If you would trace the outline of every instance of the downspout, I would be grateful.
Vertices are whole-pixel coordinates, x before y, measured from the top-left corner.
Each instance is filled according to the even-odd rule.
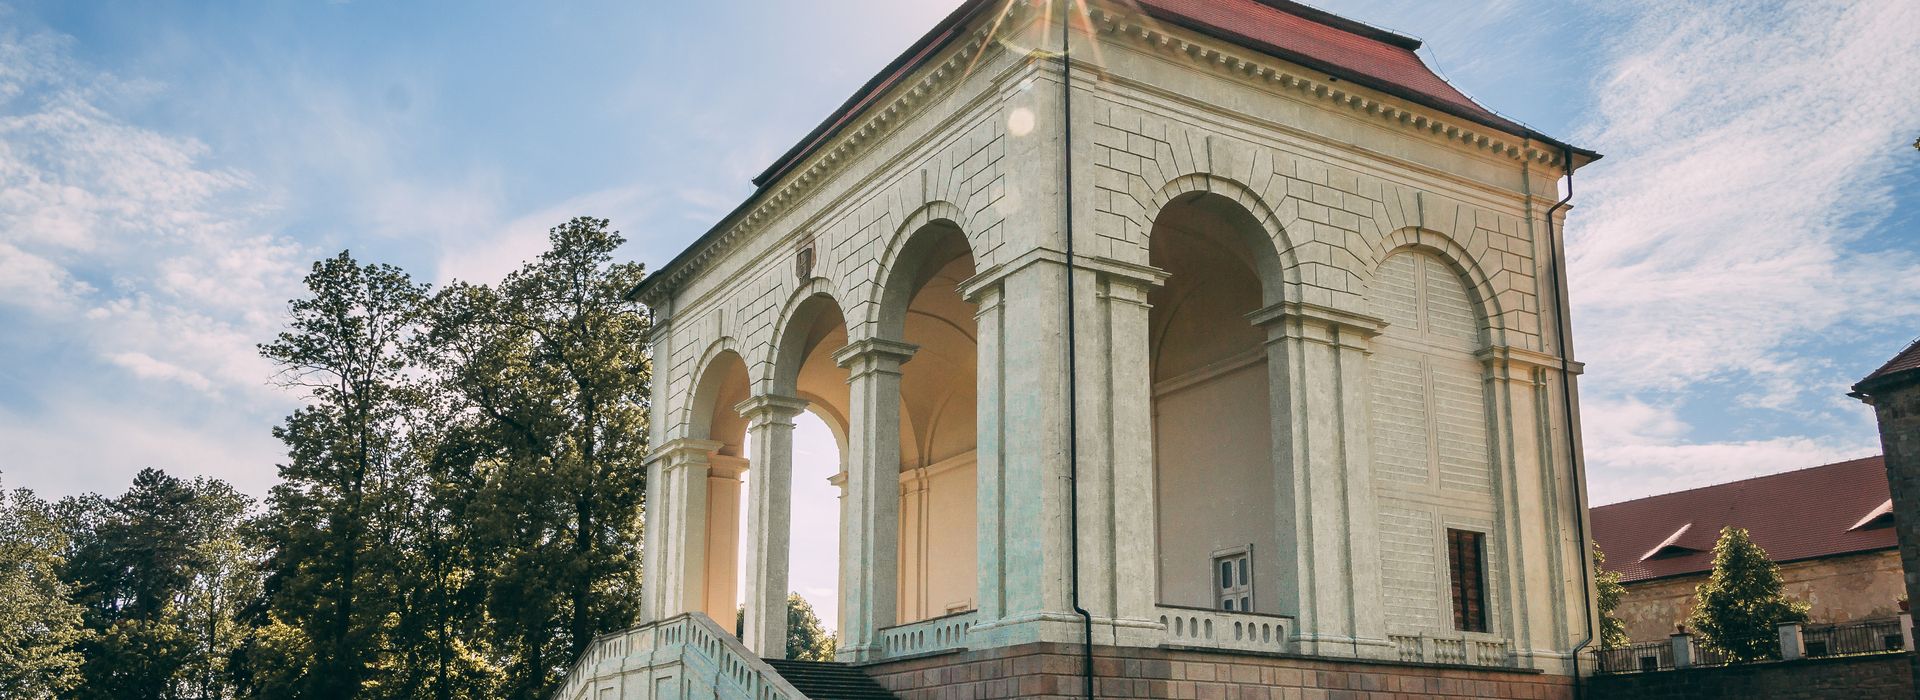
[[[1081,617],[1083,632],[1083,688],[1085,700],[1095,700],[1092,614],[1081,605],[1079,532],[1076,327],[1074,221],[1072,161],[1071,27],[1073,0],[1062,0],[1062,18],[1061,47],[1063,118],[1062,154],[1063,160],[1063,196],[1066,279],[1065,287],[1067,378],[1067,434],[1069,491],[1070,601],[1073,611]]]
[[[1595,637],[1595,615],[1591,576],[1591,547],[1586,530],[1584,479],[1579,467],[1578,446],[1575,434],[1575,415],[1571,391],[1571,369],[1567,344],[1569,322],[1563,286],[1564,277],[1561,262],[1565,253],[1559,238],[1564,231],[1556,231],[1554,215],[1569,204],[1574,195],[1574,168],[1572,150],[1563,146],[1562,154],[1566,169],[1567,190],[1564,198],[1554,204],[1546,213],[1546,224],[1550,247],[1549,269],[1554,297],[1555,332],[1559,361],[1562,407],[1566,424],[1564,432],[1569,461],[1568,467],[1575,498],[1575,524],[1577,539],[1580,544],[1582,595],[1585,605],[1585,637],[1569,650],[1570,658],[1574,665],[1574,693],[1576,700],[1584,695],[1583,677],[1579,661],[1581,652],[1592,643]]]

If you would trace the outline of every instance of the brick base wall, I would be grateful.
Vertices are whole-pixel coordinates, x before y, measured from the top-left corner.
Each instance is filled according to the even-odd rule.
[[[1593,677],[1588,680],[1590,700],[1710,700],[1720,698],[1747,700],[1807,700],[1835,698],[1850,700],[1910,700],[1916,696],[1909,665],[1912,653],[1802,660],[1798,661]]]
[[[1438,665],[1332,660],[1215,651],[1095,647],[1096,695],[1101,698],[1139,698],[1219,700],[1266,700],[1328,698],[1383,700],[1412,697],[1561,699],[1572,697],[1572,679],[1562,676],[1521,671],[1482,670]],[[864,669],[902,700],[993,700],[1007,698],[1037,698],[1061,700],[1083,697],[1081,648],[1074,645],[1041,643],[942,655],[873,665]]]

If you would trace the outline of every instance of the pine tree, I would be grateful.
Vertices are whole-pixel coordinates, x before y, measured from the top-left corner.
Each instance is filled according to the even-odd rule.
[[[1631,642],[1624,623],[1615,613],[1627,592],[1621,582],[1621,573],[1604,569],[1605,555],[1596,543],[1592,549],[1593,565],[1597,596],[1597,606],[1600,617],[1600,649],[1609,649],[1628,646]]]
[[[257,555],[240,530],[253,501],[222,481],[202,477],[188,482],[153,469],[139,471],[126,493],[111,499],[92,494],[64,499],[56,509],[70,543],[63,575],[73,588],[75,600],[84,606],[89,638],[76,647],[84,655],[84,682],[73,692],[74,698],[223,698],[232,696],[227,660],[245,631],[238,619],[242,606],[257,596]]]
[[[1786,597],[1779,569],[1763,549],[1751,541],[1746,530],[1729,526],[1723,529],[1714,549],[1713,569],[1709,580],[1697,586],[1695,604],[1689,623],[1701,636],[1703,645],[1726,654],[1733,661],[1750,661],[1778,656],[1777,625],[1788,622],[1806,622],[1809,604]]]

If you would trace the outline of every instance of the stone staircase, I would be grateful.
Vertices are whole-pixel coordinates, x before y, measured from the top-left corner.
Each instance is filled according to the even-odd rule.
[[[897,700],[896,696],[887,691],[863,671],[843,663],[772,659],[765,659],[785,680],[811,700]]]

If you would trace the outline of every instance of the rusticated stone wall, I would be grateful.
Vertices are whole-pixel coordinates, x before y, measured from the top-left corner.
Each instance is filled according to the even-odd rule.
[[[1095,648],[1096,696],[1102,698],[1210,699],[1275,700],[1282,698],[1349,698],[1373,700],[1414,697],[1431,698],[1572,698],[1571,677],[1520,670],[1482,669],[1425,664],[1314,659],[1300,657],[1213,651],[1099,646]],[[876,664],[864,669],[902,700],[987,700],[1005,698],[1039,698],[1065,700],[1084,696],[1081,647],[1072,644],[1036,643]]]
[[[1899,551],[1885,550],[1783,564],[1780,570],[1787,595],[1811,603],[1810,618],[1813,623],[1843,623],[1895,617],[1899,612],[1896,601],[1906,591]],[[1626,623],[1628,633],[1635,642],[1661,641],[1673,632],[1675,624],[1684,622],[1692,612],[1696,587],[1707,579],[1706,572],[1696,575],[1626,584],[1626,594],[1615,614]]]

